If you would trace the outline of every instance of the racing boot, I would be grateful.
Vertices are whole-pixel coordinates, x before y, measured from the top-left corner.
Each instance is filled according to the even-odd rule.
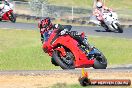
[[[91,60],[94,59],[94,56],[99,54],[100,53],[96,52],[96,48],[95,47],[90,45],[87,41],[87,40],[86,36],[82,41],[82,43],[85,47],[86,55],[90,61]]]
[[[101,55],[99,51],[93,46],[90,45],[87,41],[88,41],[86,37],[86,35],[83,39],[83,37],[79,38],[82,40],[82,45],[86,46],[85,47],[86,54],[89,60],[90,59],[91,60],[95,58],[95,56],[100,56]]]
[[[92,48],[88,42],[87,43],[87,38],[85,37],[78,37],[78,39],[81,45],[85,46],[85,50],[87,54],[91,51],[93,47]]]
[[[85,53],[88,59],[90,60],[94,59],[94,54],[95,56],[94,49],[96,47],[90,46],[90,44],[88,44],[88,43],[85,39],[83,42],[84,47],[85,45],[85,50],[86,52]]]
[[[84,45],[86,49],[86,50],[90,51],[94,48],[91,46],[90,45],[87,41],[88,41],[86,37],[86,35],[83,39],[82,37],[82,45]]]

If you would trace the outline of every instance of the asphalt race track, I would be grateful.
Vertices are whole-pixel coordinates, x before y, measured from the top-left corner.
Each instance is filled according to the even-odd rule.
[[[80,74],[82,69],[78,68],[80,69],[70,70],[43,70],[39,71],[35,70],[29,71],[31,70],[26,71],[28,70],[25,70],[21,71],[23,70],[19,71],[21,70],[15,71],[0,71],[0,75],[6,75],[4,74],[9,75],[15,75],[13,74],[20,75],[40,75],[49,74],[62,73],[69,73],[76,74]],[[125,72],[123,73],[128,72],[132,72],[132,69],[128,69],[130,70],[126,69],[122,70],[123,69],[115,69],[117,70],[113,69],[106,69],[108,70],[104,69],[85,69],[86,71],[90,71],[92,73],[96,73],[94,72],[98,73],[105,72],[105,73],[114,72]]]
[[[75,30],[79,32],[84,32],[88,35],[100,36],[104,36],[117,37],[121,38],[132,39],[132,28],[124,28],[124,33],[107,32],[101,27],[84,26],[73,26],[72,29],[74,32]],[[0,22],[0,28],[11,29],[15,29],[20,30],[18,29],[22,30],[20,29],[29,30],[34,30],[39,31],[37,27],[37,24],[29,23],[18,23],[4,22]],[[116,70],[121,69],[119,70],[123,70],[127,69],[125,70],[131,70],[132,72],[132,66],[131,64],[126,66],[121,67],[123,66],[120,67],[108,68],[108,70]]]
[[[124,28],[124,33],[109,32],[106,32],[102,27],[98,27],[84,26],[73,26],[72,29],[74,32],[75,30],[79,32],[84,32],[89,35],[100,36],[105,36],[116,37],[125,38],[132,39],[132,28]],[[0,22],[0,28],[7,28],[12,29],[16,29],[20,30],[18,29],[33,30],[38,30],[37,25],[38,24],[28,23],[18,23],[4,22]]]

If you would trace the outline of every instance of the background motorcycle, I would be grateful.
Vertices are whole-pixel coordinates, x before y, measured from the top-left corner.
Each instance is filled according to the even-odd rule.
[[[117,14],[115,13],[117,12],[108,11],[106,11],[104,12],[102,18],[103,16],[103,19],[101,23],[101,26],[104,27],[105,30],[108,31],[116,31],[120,33],[123,33],[123,29],[120,24],[118,18]]]
[[[10,2],[8,7],[8,5],[4,5],[2,11],[2,15],[1,13],[2,17],[1,16],[0,20],[9,20],[14,23],[16,22],[16,17],[13,12],[13,6]]]
[[[69,35],[67,34],[62,35],[60,34],[62,33],[57,30],[53,30],[53,31],[49,37],[48,41],[45,41],[43,44],[43,48],[44,52],[50,54],[48,55],[52,57],[51,61],[55,66],[59,66],[63,69],[72,69],[84,67],[92,67],[96,69],[106,69],[107,65],[107,61],[104,55],[96,48],[95,48],[90,52],[88,56],[91,58],[88,58],[85,49],[84,51],[84,46],[81,45],[74,39]]]

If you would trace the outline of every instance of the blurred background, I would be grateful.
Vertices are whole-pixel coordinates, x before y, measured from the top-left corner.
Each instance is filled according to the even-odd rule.
[[[16,19],[20,20],[18,21],[23,20],[27,21],[32,20],[34,22],[36,19],[44,17],[50,17],[56,22],[61,22],[59,21],[66,23],[74,23],[85,24],[89,24],[89,20],[91,15],[92,15],[92,9],[94,1],[95,0],[9,0],[10,2],[14,4],[14,11],[16,15],[18,18]],[[107,7],[111,8],[115,11],[116,11],[119,16],[119,18],[122,24],[124,24],[132,21],[132,5],[131,0],[104,0],[105,3]]]

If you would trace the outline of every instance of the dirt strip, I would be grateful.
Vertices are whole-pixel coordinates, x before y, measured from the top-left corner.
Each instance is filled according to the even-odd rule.
[[[51,74],[35,75],[21,75],[17,74],[11,75],[13,74],[9,75],[10,74],[6,75],[7,74],[3,75],[0,75],[0,88],[44,88],[46,87],[51,88],[53,85],[58,84],[63,84],[63,83],[68,85],[73,84],[79,84],[78,79],[81,75],[82,74],[66,73],[53,73]],[[94,79],[128,79],[132,80],[132,72],[128,72],[130,71],[126,72],[104,72],[106,73],[102,72],[89,72],[89,78]],[[127,88],[132,88],[132,86],[131,86]]]

